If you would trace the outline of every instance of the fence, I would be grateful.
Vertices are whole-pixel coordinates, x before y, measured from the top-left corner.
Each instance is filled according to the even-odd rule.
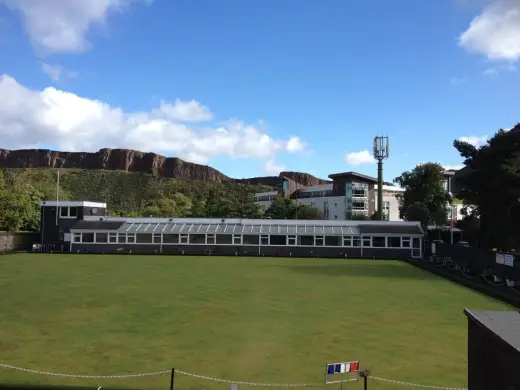
[[[175,376],[181,375],[206,381],[230,385],[232,390],[237,390],[238,386],[259,387],[268,387],[293,388],[297,387],[318,388],[322,388],[328,385],[341,383],[341,389],[343,389],[343,383],[350,380],[332,382],[328,384],[324,383],[263,383],[239,381],[219,378],[192,373],[180,370],[172,369],[147,373],[135,374],[109,375],[105,376],[99,375],[90,375],[68,374],[40,371],[0,363],[0,368],[17,370],[29,373],[42,375],[84,379],[119,379],[134,378],[146,376],[153,376],[169,374],[169,389],[174,390]],[[363,370],[359,372],[362,385],[365,390],[368,390],[368,385],[370,381],[383,382],[396,385],[400,387],[446,390],[469,390],[465,387],[451,387],[414,383],[395,380],[371,375],[369,370]],[[89,389],[106,390],[111,389],[103,386],[91,387],[65,386],[37,385],[28,385],[20,384],[16,385],[0,384],[0,390],[5,389],[32,390],[85,390]]]

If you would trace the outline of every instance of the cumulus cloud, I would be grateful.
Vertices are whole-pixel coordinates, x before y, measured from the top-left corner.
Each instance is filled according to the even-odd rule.
[[[348,165],[352,165],[355,166],[364,164],[368,164],[375,163],[375,160],[372,155],[368,150],[363,150],[363,151],[347,153],[345,157],[345,159]]]
[[[483,10],[481,14],[474,18],[467,30],[460,35],[459,40],[460,45],[469,51],[483,54],[491,60],[503,60],[513,62],[520,59],[520,0],[495,0]]]
[[[73,53],[82,52],[90,48],[90,44],[86,36],[93,25],[104,24],[109,12],[121,12],[132,2],[152,3],[148,0],[27,0],[0,0],[0,3],[6,4],[9,8],[20,12],[27,32],[32,42],[36,47],[44,49],[49,52],[66,52]]]
[[[462,136],[458,139],[461,140],[459,141],[466,142],[475,146],[480,146],[486,143],[488,138],[487,136]]]
[[[41,64],[41,68],[44,73],[48,75],[50,79],[56,82],[64,78],[70,79],[71,78],[77,77],[78,73],[75,71],[70,70],[58,65],[53,65],[43,62]]]
[[[237,120],[232,120],[219,127],[194,128],[187,123],[210,119],[212,117],[208,108],[195,101],[186,102],[179,100],[169,103],[163,102],[160,107],[148,112],[124,112],[121,108],[113,107],[99,100],[88,99],[53,87],[48,87],[41,91],[28,89],[8,75],[1,75],[0,80],[0,137],[2,141],[2,147],[13,149],[28,147],[45,147],[49,145],[57,145],[61,150],[74,151],[95,151],[101,148],[129,148],[147,152],[153,152],[173,155],[197,163],[207,163],[215,157],[226,156],[233,158],[255,158],[266,162],[265,168],[274,172],[276,154],[282,153],[294,153],[302,151],[304,143],[297,136],[286,140],[274,138],[256,127]]]
[[[160,111],[172,120],[192,122],[203,122],[213,119],[213,115],[209,109],[198,102],[194,100],[184,102],[177,98],[173,104],[162,101],[160,105]]]

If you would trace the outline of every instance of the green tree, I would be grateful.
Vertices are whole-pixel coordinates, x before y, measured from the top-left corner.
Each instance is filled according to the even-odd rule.
[[[420,222],[425,232],[427,230],[430,220],[430,212],[424,203],[425,202],[416,201],[406,207],[405,214],[407,221],[415,221]]]
[[[160,198],[152,202],[145,207],[143,213],[144,216],[161,217],[183,217],[189,214],[189,211],[191,207],[191,201],[187,197],[180,193],[176,193],[170,198]]]
[[[43,197],[42,193],[29,184],[25,184],[3,191],[0,195],[0,227],[10,232],[23,231],[38,231],[40,222],[40,203]]]
[[[292,217],[304,220],[320,220],[324,219],[324,217],[320,210],[316,208],[314,208],[308,205],[298,205],[297,210],[297,214],[296,214]]]
[[[397,195],[399,206],[400,216],[406,220],[416,220],[418,215],[414,213],[419,209],[418,204],[410,209],[409,207],[417,202],[422,204],[421,210],[427,209],[428,215],[426,226],[430,225],[443,226],[447,225],[449,203],[451,199],[450,195],[445,191],[443,174],[444,170],[440,164],[433,163],[419,164],[411,171],[407,171],[403,173],[398,177],[394,179],[394,182],[401,186],[405,191]],[[421,213],[420,217],[424,217]]]
[[[456,183],[459,188],[458,197],[462,199],[464,204],[474,206],[473,210],[468,210],[468,219],[478,221],[479,230],[478,235],[479,242],[487,247],[516,248],[520,247],[520,224],[518,224],[520,217],[520,123],[508,131],[500,130],[484,145],[478,148],[468,143],[456,140],[453,145],[464,159],[465,167],[456,175]]]
[[[279,196],[274,199],[269,207],[265,212],[265,217],[273,219],[291,219],[295,218],[296,212],[296,205],[291,199],[282,197],[283,196]]]

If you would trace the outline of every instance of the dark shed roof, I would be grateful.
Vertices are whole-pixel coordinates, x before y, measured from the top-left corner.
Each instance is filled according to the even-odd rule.
[[[124,222],[116,221],[89,221],[81,220],[70,229],[73,230],[118,230],[122,226]]]
[[[485,327],[519,352],[520,352],[520,312],[510,311],[482,311],[465,309],[464,313],[469,319],[474,321],[481,326]]]
[[[376,225],[371,225],[359,224],[359,229],[361,234],[408,234],[413,235],[424,234],[422,228],[418,225],[404,225],[388,224],[383,223]]]

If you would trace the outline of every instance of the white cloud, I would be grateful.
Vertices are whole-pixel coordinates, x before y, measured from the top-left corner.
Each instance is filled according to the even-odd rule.
[[[269,160],[265,162],[264,167],[265,172],[271,175],[278,175],[280,172],[288,170],[285,166],[278,164],[273,160]]]
[[[348,165],[352,165],[355,166],[364,164],[368,164],[375,163],[375,160],[372,155],[368,150],[364,150],[357,152],[353,152],[346,154],[345,159]]]
[[[503,60],[513,62],[520,59],[520,0],[495,0],[488,6],[483,11],[480,15],[474,18],[467,30],[460,35],[459,40],[459,44],[467,50],[471,52],[477,52],[485,55],[491,60]]]
[[[475,146],[480,146],[486,143],[488,138],[487,136],[462,136],[458,139],[461,140],[459,141],[466,142]]]
[[[50,77],[50,79],[56,82],[63,78],[73,78],[78,76],[78,72],[66,69],[64,67],[57,65],[53,65],[43,62],[41,63],[42,71]]]
[[[173,104],[162,101],[160,105],[160,111],[172,120],[188,122],[203,122],[213,119],[213,115],[209,109],[198,102],[194,100],[184,102],[177,98]]]
[[[254,158],[266,162],[265,168],[271,171],[280,169],[274,162],[278,153],[302,151],[302,147],[294,147],[304,143],[297,137],[286,140],[274,138],[256,127],[237,120],[228,121],[222,127],[193,128],[181,122],[204,118],[201,112],[207,114],[209,110],[196,101],[184,102],[178,100],[168,106],[172,111],[166,113],[160,108],[146,112],[126,113],[121,108],[113,107],[101,101],[88,99],[53,87],[48,87],[41,91],[28,89],[7,74],[0,77],[0,137],[4,148],[14,149],[26,147],[29,143],[33,147],[45,147],[49,145],[57,145],[61,150],[74,151],[96,151],[102,148],[127,148],[176,156],[196,163],[207,163],[213,158],[220,156],[228,156],[232,158]],[[171,113],[174,112],[177,120],[173,120]],[[183,109],[176,109],[177,104]]]
[[[36,47],[44,49],[49,52],[82,52],[90,48],[90,44],[86,37],[92,26],[96,24],[103,25],[110,12],[121,12],[130,2],[139,0],[0,0],[3,3],[13,10],[19,11],[22,16],[26,29],[32,42]],[[152,3],[145,0],[146,4]]]
[[[294,153],[302,151],[306,149],[307,145],[302,141],[300,137],[294,136],[287,141],[286,148],[288,152]]]
[[[458,164],[460,165],[442,165],[442,167],[446,170],[459,170],[463,168],[465,166],[462,164]]]

